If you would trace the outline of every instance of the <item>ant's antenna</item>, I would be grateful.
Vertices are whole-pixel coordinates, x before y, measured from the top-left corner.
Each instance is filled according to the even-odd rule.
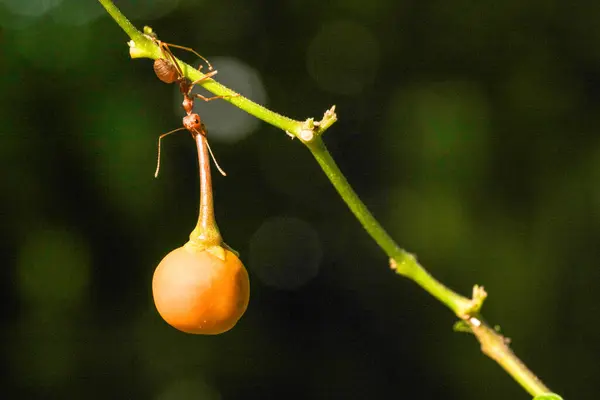
[[[156,170],[154,176],[156,179],[158,176],[160,168],[161,148],[161,139],[171,134],[185,129],[184,127],[180,127],[180,128],[170,131],[159,136],[158,141],[158,146],[157,165]]]
[[[207,140],[206,143],[210,154],[216,167],[220,173],[224,176],[226,176],[226,175],[225,171],[221,168],[217,161]],[[205,139],[206,141],[206,138]]]
[[[167,47],[167,48],[172,47],[180,49],[185,50],[194,54],[200,58],[205,61],[209,68],[209,72],[213,70],[213,66],[212,65],[207,59],[191,48],[178,45],[169,43],[161,42],[161,43]],[[174,58],[175,58],[173,54],[172,54],[169,49],[170,56],[174,59],[171,61],[175,62]]]

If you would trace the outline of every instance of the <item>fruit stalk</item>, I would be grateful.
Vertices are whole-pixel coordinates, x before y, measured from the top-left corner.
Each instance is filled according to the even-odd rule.
[[[212,191],[212,185],[209,154],[207,140],[204,134],[196,133],[194,137],[196,143],[199,163],[200,193],[200,199],[198,220],[195,228],[190,235],[190,240],[193,244],[200,245],[206,248],[214,246],[220,246],[222,243],[222,237],[216,223],[214,212],[214,205]]]

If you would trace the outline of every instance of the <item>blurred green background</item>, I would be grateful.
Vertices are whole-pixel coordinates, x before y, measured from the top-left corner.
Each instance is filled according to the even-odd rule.
[[[228,176],[213,175],[217,220],[226,241],[240,252],[252,279],[250,308],[232,332],[213,337],[185,335],[165,325],[154,309],[150,290],[153,270],[164,255],[185,242],[196,221],[198,189],[195,147],[185,133],[164,140],[161,176],[154,180],[157,135],[180,126],[183,113],[177,88],[156,80],[150,59],[129,60],[126,35],[94,0],[0,0],[0,174],[2,331],[4,371],[1,385],[10,398],[221,399],[277,398],[320,399],[428,398],[461,399],[524,399],[531,398],[494,363],[482,355],[473,337],[452,332],[453,315],[419,288],[389,271],[385,256],[358,225],[302,144],[222,101],[196,105],[208,127],[212,148]],[[335,103],[340,120],[326,133],[325,141],[354,188],[402,246],[415,253],[435,277],[467,296],[476,282],[491,294],[484,308],[486,317],[512,339],[514,350],[551,388],[569,398],[594,399],[600,385],[599,301],[600,211],[600,3],[596,1],[563,2],[547,0],[489,2],[418,0],[260,1],[133,0],[116,2],[136,26],[151,25],[162,40],[191,47],[210,59],[219,71],[218,80],[277,111],[296,119],[318,117]],[[197,63],[189,54],[176,53],[189,62]]]

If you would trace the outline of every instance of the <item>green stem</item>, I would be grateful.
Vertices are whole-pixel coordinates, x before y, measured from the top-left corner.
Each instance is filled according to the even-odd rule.
[[[315,139],[307,143],[307,146],[337,191],[367,232],[385,252],[394,263],[393,267],[398,273],[411,279],[432,295],[438,299],[458,315],[462,315],[471,305],[471,300],[464,297],[452,291],[431,276],[418,262],[415,256],[399,247],[370,212],[347,181],[328,151],[320,137],[316,137]]]
[[[524,388],[532,395],[537,395],[549,392],[548,388],[540,381],[510,349],[505,338],[472,315],[478,315],[484,299],[487,295],[482,288],[475,286],[472,299],[465,298],[451,290],[431,276],[418,262],[415,256],[399,247],[370,212],[352,188],[331,156],[320,137],[316,137],[311,141],[305,143],[341,197],[367,232],[384,251],[388,255],[392,268],[399,274],[411,279],[433,296],[439,300],[449,308],[470,327],[471,331],[481,344],[482,352],[497,362]]]
[[[143,36],[142,32],[136,29],[134,25],[128,20],[114,4],[111,0],[98,0],[111,16],[128,35],[132,40],[136,40],[138,37]]]
[[[510,349],[504,337],[481,321],[479,312],[486,294],[482,287],[474,286],[473,297],[469,299],[454,292],[432,277],[418,262],[415,256],[399,247],[373,216],[351,187],[327,150],[321,138],[322,133],[336,121],[334,107],[327,111],[321,121],[316,122],[312,119],[297,121],[281,115],[253,102],[210,78],[198,83],[217,96],[225,96],[226,100],[262,120],[275,126],[300,139],[309,149],[344,201],[368,233],[390,258],[391,267],[399,274],[411,279],[453,311],[467,326],[481,344],[482,352],[494,360],[524,388],[532,395],[538,395],[550,392],[548,388],[532,373]],[[133,58],[144,57],[154,59],[162,58],[162,53],[154,40],[137,30],[114,5],[111,0],[99,0],[113,18],[130,37],[130,53]],[[200,80],[205,74],[177,59],[184,76],[192,81]]]

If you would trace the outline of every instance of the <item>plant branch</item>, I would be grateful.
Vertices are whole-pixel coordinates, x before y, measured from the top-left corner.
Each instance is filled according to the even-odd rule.
[[[242,96],[212,79],[206,79],[198,83],[217,96],[225,96],[225,100],[266,122],[283,130],[290,136],[299,138],[309,149],[339,194],[366,231],[384,251],[390,259],[390,266],[396,273],[412,280],[454,312],[461,321],[460,330],[466,330],[473,334],[481,344],[482,352],[495,361],[526,390],[533,395],[543,395],[551,391],[538,379],[510,349],[507,339],[483,322],[480,311],[487,294],[482,286],[474,286],[472,298],[467,298],[456,293],[432,277],[418,262],[415,256],[399,247],[370,212],[354,191],[327,150],[321,136],[337,119],[334,106],[327,110],[320,122],[310,118],[304,121],[297,121],[274,112]],[[156,39],[137,30],[114,5],[111,0],[98,0],[113,18],[130,37],[130,54],[132,58],[146,58],[157,59],[163,57]],[[187,64],[175,59],[180,66],[184,76],[192,81],[198,80],[206,75]]]
[[[468,321],[470,327],[473,333],[481,344],[481,351],[486,355],[495,361],[504,369],[525,389],[534,396],[549,393],[550,391],[537,377],[533,372],[528,369],[525,365],[513,352],[508,345],[509,340],[476,317],[471,317]]]
[[[474,286],[472,298],[468,299],[456,293],[432,277],[418,262],[415,256],[399,247],[370,212],[351,187],[327,150],[321,138],[317,136],[314,140],[305,143],[344,201],[368,233],[390,258],[390,266],[395,272],[412,280],[452,310],[475,336],[481,345],[482,352],[495,361],[524,388],[532,395],[548,394],[549,390],[510,349],[507,339],[481,321],[479,313],[487,294],[481,286]]]
[[[452,291],[436,280],[419,264],[415,256],[399,247],[370,212],[352,188],[326,148],[321,138],[319,136],[307,144],[307,146],[337,191],[367,232],[384,251],[393,262],[392,268],[398,273],[413,280],[443,303],[458,315],[464,314],[471,306],[471,300],[459,295]]]
[[[256,103],[212,79],[206,79],[198,83],[207,90],[218,96],[223,96],[223,100],[227,101],[254,116],[268,123],[285,131],[291,136],[301,138],[301,134],[306,134],[306,124],[314,124],[314,132],[321,133],[334,122],[335,118],[331,119],[329,124],[324,128],[310,118],[305,121],[297,121],[270,110],[263,106]],[[143,58],[158,59],[162,57],[162,53],[156,41],[133,26],[130,22],[110,0],[98,0],[130,38],[130,57],[135,58]],[[191,81],[196,81],[206,76],[200,71],[176,58],[175,59],[181,68],[183,75]]]
[[[143,36],[143,33],[136,29],[134,25],[128,20],[114,4],[111,0],[99,0],[100,3],[117,23],[128,35],[132,40],[136,40],[141,36]]]

